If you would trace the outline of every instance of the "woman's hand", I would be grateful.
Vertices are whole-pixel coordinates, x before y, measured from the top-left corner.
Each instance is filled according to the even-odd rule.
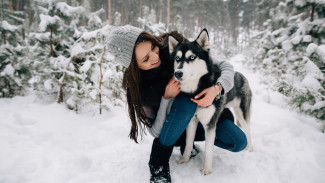
[[[205,89],[200,93],[193,99],[191,99],[192,101],[196,103],[200,106],[202,107],[206,107],[211,105],[213,101],[221,91],[222,89],[221,85],[216,85]],[[204,95],[206,95],[201,99],[197,99]]]
[[[169,99],[177,96],[180,92],[180,82],[178,81],[173,77],[169,82],[166,87],[165,90],[164,97],[163,95],[164,99]]]

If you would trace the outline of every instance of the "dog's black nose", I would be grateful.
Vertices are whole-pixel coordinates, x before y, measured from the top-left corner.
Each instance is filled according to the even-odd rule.
[[[174,74],[177,79],[181,79],[183,75],[183,72],[179,71],[175,72]]]

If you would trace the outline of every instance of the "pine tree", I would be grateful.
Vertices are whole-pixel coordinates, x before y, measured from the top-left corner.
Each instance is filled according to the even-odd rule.
[[[105,50],[105,46],[104,42],[112,27],[109,25],[104,26],[102,21],[99,16],[104,13],[103,8],[91,13],[89,9],[85,9],[80,6],[70,6],[64,2],[54,1],[46,3],[34,0],[34,12],[38,12],[40,18],[38,24],[41,32],[34,31],[29,34],[29,38],[32,51],[30,55],[30,59],[34,60],[33,69],[33,77],[30,82],[38,92],[40,96],[48,98],[53,97],[49,100],[56,100],[60,103],[65,103],[68,108],[80,112],[101,113],[105,110],[109,110],[116,105],[121,105],[124,95],[120,88],[122,72],[123,68],[113,63],[112,58]],[[49,44],[52,39],[53,49]],[[52,50],[56,53],[52,57]],[[83,1],[84,4],[89,1]]]
[[[0,4],[0,54],[0,97],[12,97],[16,95],[22,95],[24,92],[24,86],[27,87],[27,82],[30,77],[30,73],[28,70],[28,61],[25,57],[27,47],[26,46],[22,36],[22,31],[23,27],[21,25],[24,21],[24,14],[22,11],[18,11],[12,10],[9,6],[8,1],[1,1]]]
[[[267,23],[268,28],[258,36],[260,40],[260,46],[255,56],[256,69],[262,71],[266,77],[264,78],[266,83],[270,83],[273,88],[289,97],[289,102],[293,108],[322,120],[325,120],[325,79],[324,75],[325,35],[325,17],[323,13],[325,10],[325,4],[320,2],[317,3],[311,0],[303,1],[295,1],[289,0],[285,3],[281,3],[275,8],[270,11],[271,19]]]
[[[112,28],[109,24],[100,29],[88,32],[84,32],[82,36],[75,42],[71,49],[71,62],[66,66],[65,85],[63,91],[65,94],[65,102],[69,108],[81,112],[97,113],[98,110],[101,115],[102,110],[108,110],[117,105],[121,105],[124,98],[124,93],[120,86],[121,86],[121,80],[123,73],[123,68],[112,61],[113,57],[106,51],[104,42]]]
[[[156,14],[155,10],[151,9],[151,11],[148,6],[143,6],[142,17],[139,17],[138,19],[138,23],[139,21],[141,26],[142,24],[142,29],[150,32],[157,36],[158,35],[166,32],[166,29],[165,24],[164,24],[161,22],[156,23]]]
[[[83,7],[73,7],[63,2],[55,1],[45,2],[38,0],[34,0],[32,6],[35,13],[36,20],[32,30],[35,30],[29,34],[29,43],[31,46],[31,50],[30,59],[35,61],[32,68],[33,73],[33,77],[30,82],[35,90],[37,90],[40,96],[50,96],[54,98],[57,97],[59,102],[62,100],[63,94],[61,91],[62,85],[62,77],[65,72],[65,68],[69,62],[70,58],[70,48],[74,41],[79,38],[82,33],[78,30],[77,26],[80,24],[83,12],[85,11]],[[39,28],[35,28],[37,23]]]

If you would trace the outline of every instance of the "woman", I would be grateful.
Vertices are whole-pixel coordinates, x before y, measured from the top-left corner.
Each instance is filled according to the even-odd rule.
[[[228,62],[219,62],[218,64],[222,72],[215,86],[206,89],[198,94],[198,98],[203,95],[202,99],[190,99],[183,96],[177,96],[180,92],[180,83],[173,78],[173,70],[168,49],[168,35],[171,34],[180,42],[188,40],[176,32],[167,33],[156,37],[138,28],[131,26],[124,26],[113,29],[107,40],[108,51],[115,56],[115,61],[125,66],[126,68],[123,79],[123,88],[126,90],[129,115],[132,124],[130,134],[130,138],[137,142],[138,132],[142,135],[146,127],[150,134],[155,138],[152,147],[149,163],[150,173],[151,173],[150,182],[171,182],[169,170],[169,160],[175,143],[181,146],[181,151],[185,144],[185,129],[195,112],[197,105],[205,107],[211,105],[213,100],[221,93],[221,95],[228,92],[233,87],[234,73],[233,67]],[[221,121],[219,120],[217,127],[215,145],[222,148],[235,152],[243,150],[246,146],[246,136],[233,122],[233,116],[229,110],[224,113]],[[203,129],[198,128],[196,140],[204,140]]]

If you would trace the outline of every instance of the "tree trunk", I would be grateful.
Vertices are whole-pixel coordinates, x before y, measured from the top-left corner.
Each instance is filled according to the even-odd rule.
[[[57,103],[58,102],[59,103],[63,102],[63,85],[66,78],[66,72],[64,72],[62,77],[63,77],[61,82],[60,85],[59,94]],[[68,68],[69,64],[70,64],[72,59],[71,58],[67,66],[66,65],[66,70]],[[77,109],[76,110],[77,112]]]
[[[33,19],[33,10],[31,10],[30,0],[27,0],[27,7],[28,17],[29,23],[28,27],[30,27],[32,25]]]
[[[3,43],[6,44],[6,31],[3,31]]]
[[[236,47],[237,46],[238,30],[240,20],[239,19],[239,12],[240,14],[239,5],[239,0],[231,0],[227,3],[229,3],[229,10],[230,8],[229,15],[231,20],[230,24],[231,30],[231,32],[233,43]]]
[[[50,44],[51,52],[51,56],[54,57],[54,53],[53,44],[52,40],[53,28],[50,28],[51,33],[50,36]]]
[[[171,30],[170,29],[170,0],[167,0],[167,31]]]
[[[83,15],[81,19],[81,25],[83,26],[87,26],[85,15]],[[80,4],[80,6],[86,7],[84,5],[84,0],[79,0]]]
[[[101,89],[103,77],[102,68],[103,59],[106,51],[106,47],[104,47],[104,49],[100,64],[100,75],[99,90],[99,102],[100,104],[99,113],[102,114],[102,100]]]
[[[142,18],[142,0],[140,0],[140,4],[139,9],[140,10],[139,13],[139,17]],[[142,26],[140,22],[139,21],[139,26],[141,29],[141,25]]]
[[[20,11],[20,0],[16,0],[16,10]]]
[[[29,24],[28,13],[26,9],[26,6],[27,0],[25,1],[20,2],[23,4],[21,4],[23,13],[23,18],[24,18],[26,22],[22,24],[25,24],[25,26],[23,26],[22,31],[22,37],[24,41],[25,39],[25,32],[29,30]],[[28,30],[25,30],[26,29]]]
[[[125,10],[126,8],[125,13],[125,17],[124,15],[125,19],[124,17],[125,22],[124,20],[124,25],[129,24],[129,7],[127,3],[125,3],[124,8]]]
[[[25,40],[25,28],[22,28],[22,39]]]
[[[131,15],[130,16],[132,20],[131,23],[132,21],[132,25],[135,25],[134,19],[135,21],[134,14],[135,14],[132,10],[130,13]]]
[[[311,7],[312,6],[311,12],[311,16],[310,21],[312,22],[314,19],[315,7],[315,3],[312,3]]]
[[[12,0],[8,0],[8,7],[11,11],[12,9],[13,11]]]
[[[156,23],[159,23],[160,14],[161,12],[160,8],[156,8]]]
[[[58,102],[59,103],[63,102],[63,83],[65,79],[66,75],[66,74],[65,72],[62,80],[62,81],[60,85],[59,95],[57,103]]]
[[[108,13],[109,25],[113,24],[112,23],[111,9],[111,0],[109,0],[108,3],[109,3],[108,6]]]
[[[121,11],[121,25],[124,25],[125,18],[124,7],[124,2],[125,1],[121,0],[120,13]]]

